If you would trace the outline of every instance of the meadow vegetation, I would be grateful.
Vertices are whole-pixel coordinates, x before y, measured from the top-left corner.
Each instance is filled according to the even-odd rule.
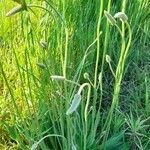
[[[17,0],[11,1],[5,0],[1,0],[0,7],[0,111],[0,149],[13,149],[34,150],[38,149],[45,150],[49,149],[56,150],[140,150],[150,150],[150,8],[150,0],[56,0],[33,0]]]

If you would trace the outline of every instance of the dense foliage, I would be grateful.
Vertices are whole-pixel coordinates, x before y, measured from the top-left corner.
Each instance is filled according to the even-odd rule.
[[[16,0],[11,2],[6,0],[2,0],[0,4],[0,61],[0,149],[21,149],[25,150],[29,149],[80,150],[112,150],[132,150],[150,150],[150,45],[150,4],[149,0],[70,0],[47,0],[43,1],[23,0]]]

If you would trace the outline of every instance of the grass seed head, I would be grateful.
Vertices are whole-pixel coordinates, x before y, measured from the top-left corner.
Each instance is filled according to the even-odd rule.
[[[38,143],[36,142],[32,145],[31,150],[36,150],[38,147]]]
[[[84,73],[84,77],[85,79],[89,79],[89,74],[88,73]]]
[[[36,65],[42,69],[45,69],[47,67],[45,65],[41,63],[37,63]]]
[[[126,14],[122,12],[119,12],[115,14],[114,17],[114,18],[118,18],[122,21],[125,22],[129,19],[128,18]]]
[[[109,63],[111,62],[111,59],[109,55],[106,55],[106,62]]]
[[[115,25],[116,23],[116,21],[114,17],[106,11],[104,11],[104,13],[106,17],[111,24],[111,25]]]
[[[40,46],[45,49],[47,46],[47,42],[45,42],[42,38],[40,41]]]
[[[51,76],[51,78],[52,80],[63,81],[65,80],[65,77],[56,75],[55,75]]]
[[[9,17],[18,13],[24,10],[25,9],[21,6],[23,5],[17,5],[19,6],[15,7],[9,11],[6,15],[6,17]]]
[[[67,110],[66,115],[70,115],[71,114],[75,111],[76,111],[76,110],[78,107],[80,103],[81,99],[81,95],[78,93],[76,94],[75,94],[71,104],[70,108]]]

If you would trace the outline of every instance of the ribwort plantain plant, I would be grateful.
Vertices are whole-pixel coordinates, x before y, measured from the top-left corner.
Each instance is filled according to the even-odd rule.
[[[86,0],[73,1],[65,0],[58,1],[52,0],[35,1],[13,0],[19,5],[6,13],[5,7],[10,8],[13,3],[3,0],[0,6],[1,11],[0,15],[2,19],[0,23],[0,49],[0,58],[0,109],[2,108],[2,114],[0,110],[0,130],[4,131],[10,135],[6,140],[5,134],[0,135],[0,148],[7,144],[6,149],[11,149],[11,145],[15,145],[15,149],[37,149],[76,150],[81,149],[85,150],[108,149],[130,149],[134,146],[147,150],[150,144],[149,139],[150,134],[148,130],[149,100],[149,59],[148,52],[149,40],[148,35],[149,31],[148,20],[149,4],[148,0],[133,0],[132,2],[125,0],[120,3],[120,1],[104,0],[98,0],[94,1]],[[129,140],[133,137],[139,141],[134,144]],[[134,114],[138,114],[142,118],[133,119]],[[130,110],[133,115],[128,116]],[[8,118],[5,115],[10,114]],[[129,50],[131,47],[131,54]],[[129,53],[131,57],[128,57]]]
[[[128,54],[131,43],[132,33],[130,26],[128,22],[128,18],[125,13],[121,12],[115,14],[113,18],[109,13],[105,11],[105,15],[109,21],[112,25],[116,25],[119,32],[120,32],[122,40],[122,46],[121,48],[119,60],[117,65],[115,73],[113,73],[114,75],[115,80],[114,87],[114,91],[112,101],[111,107],[108,114],[106,121],[104,125],[103,130],[106,130],[106,138],[105,136],[106,140],[109,133],[111,123],[113,116],[114,110],[118,108],[119,99],[119,95],[121,87],[121,82],[123,77],[125,64]],[[124,43],[126,36],[125,34],[124,36],[124,28],[121,32],[121,29],[117,26],[115,20],[114,22],[114,18],[119,18],[122,23],[125,24],[128,30],[128,40],[127,44]],[[110,63],[110,59],[107,55],[106,60],[109,64]],[[109,65],[111,69],[112,70],[111,66]]]

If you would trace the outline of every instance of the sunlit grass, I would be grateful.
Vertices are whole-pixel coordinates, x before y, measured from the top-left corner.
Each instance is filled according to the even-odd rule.
[[[144,149],[148,150],[150,146],[150,132],[148,127],[150,111],[149,104],[150,104],[149,97],[150,88],[149,59],[150,54],[148,50],[150,41],[149,32],[149,4],[148,0],[140,1],[133,0],[132,2],[124,1],[107,1],[103,0],[94,2],[82,0],[76,1],[38,1],[22,3],[10,2],[3,0],[0,6],[1,11],[0,36],[0,106],[0,145],[0,149],[10,148],[19,149],[34,149],[38,148],[43,149],[84,149]],[[18,9],[13,8],[21,4]]]

